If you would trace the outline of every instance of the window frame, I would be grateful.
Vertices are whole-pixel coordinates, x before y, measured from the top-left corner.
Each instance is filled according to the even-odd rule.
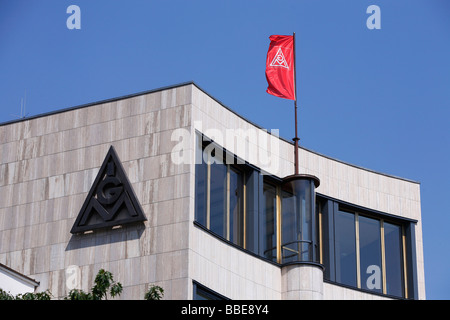
[[[398,216],[360,206],[327,196],[316,192],[315,200],[316,206],[316,228],[318,264],[324,266],[324,281],[376,295],[405,299],[414,299],[418,297],[415,227],[418,221],[413,219]],[[282,179],[272,175],[264,175],[260,169],[242,160],[199,132],[196,140],[199,144],[195,149],[201,151],[203,165],[206,165],[206,180],[207,190],[206,217],[201,213],[202,221],[198,220],[197,210],[195,214],[194,224],[219,239],[236,248],[272,264],[279,266],[285,265],[281,262],[282,218]],[[334,214],[340,210],[351,213],[355,215],[355,233],[359,237],[359,216],[372,218],[380,221],[380,237],[382,244],[382,271],[382,293],[362,288],[361,283],[360,248],[357,249],[357,286],[343,284],[336,281],[335,260],[335,221]],[[234,159],[233,164],[224,164],[227,168],[227,198],[229,203],[229,173],[232,169],[242,173],[242,200],[243,204],[242,213],[242,244],[236,244],[230,240],[230,226],[227,221],[227,232],[222,236],[210,230],[210,205],[211,161],[208,155],[208,161],[203,162],[203,150],[212,143],[216,150],[220,150],[223,162]],[[402,296],[387,294],[386,274],[386,249],[384,227],[384,222],[393,224],[401,227],[401,240],[402,288]],[[264,247],[260,242],[265,241],[263,229],[259,220],[263,213],[262,195],[265,182],[276,188],[275,228],[276,236],[276,260],[267,258],[262,251]],[[227,214],[230,215],[230,207],[228,203],[227,208]],[[203,224],[203,220],[208,222]]]
[[[206,201],[205,205],[206,209],[205,225],[199,223],[210,232],[232,243],[245,249],[246,247],[246,174],[246,170],[240,167],[238,158],[227,151],[202,135],[197,135],[197,144],[201,138],[201,144],[196,147],[196,151],[201,148],[202,158],[201,156],[202,163],[197,165],[206,165],[206,176],[205,180],[206,188]],[[223,234],[219,234],[211,229],[211,171],[212,165],[222,165],[226,168],[225,203],[225,210],[223,220],[223,226],[224,230]],[[237,238],[242,240],[237,243],[231,240],[231,236],[234,226],[230,225],[231,218],[230,197],[231,193],[230,186],[230,179],[231,171],[233,171],[239,175],[240,175],[241,187],[241,198],[239,211],[238,215],[242,215],[239,219],[240,223]],[[212,144],[214,150],[221,150],[221,154],[219,155],[208,153],[207,158],[205,163],[203,151]],[[233,164],[226,164],[231,159],[233,159]],[[197,211],[195,214],[195,219],[197,222]],[[214,157],[217,161],[213,162]]]
[[[275,189],[275,194],[274,223],[275,243],[275,247],[271,250],[275,249],[275,261],[271,259],[265,257],[264,250],[261,254],[261,257],[269,261],[274,262],[281,264],[282,257],[281,240],[282,242],[281,233],[281,226],[282,216],[281,212],[282,188],[280,182],[268,176],[264,176],[262,180],[261,198],[263,198],[264,184],[269,185]],[[263,226],[260,226],[260,229],[262,241],[265,241],[266,234],[261,230]],[[265,208],[264,204],[261,204],[260,212],[263,213]]]
[[[197,301],[202,300],[231,300],[231,299],[209,288],[195,280],[192,281],[193,287],[193,295],[192,299]],[[200,297],[204,297],[206,299],[197,299]]]
[[[319,255],[321,264],[328,263],[325,267],[329,274],[324,274],[324,281],[374,294],[396,298],[405,299],[413,299],[418,296],[416,290],[417,284],[417,280],[414,272],[415,268],[415,238],[413,233],[416,220],[406,218],[392,215],[351,204],[320,194],[316,194],[320,228],[319,239]],[[359,216],[375,219],[380,221],[380,231],[382,263],[381,269],[382,279],[382,287],[381,292],[376,292],[372,290],[362,288],[361,282],[362,278],[361,275],[359,239]],[[334,248],[336,234],[335,225],[335,216],[338,211],[355,214],[355,227],[356,237],[355,244],[357,248],[357,286],[347,285],[336,281],[336,272],[334,269],[336,265],[336,255]],[[386,248],[384,230],[384,223],[392,224],[400,227],[401,235],[401,254],[400,254],[402,273],[402,296],[389,294],[387,291],[386,274]]]

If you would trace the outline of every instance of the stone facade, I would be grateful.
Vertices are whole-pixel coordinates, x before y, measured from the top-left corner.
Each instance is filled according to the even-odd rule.
[[[195,149],[195,131],[206,132],[213,129],[223,133],[228,129],[248,140],[244,133],[254,129],[265,141],[253,147],[258,151],[264,151],[276,165],[266,167],[269,173],[282,177],[293,173],[293,145],[266,132],[225,107],[191,82],[180,85],[110,100],[0,125],[0,263],[40,282],[39,290],[50,290],[56,298],[67,294],[67,268],[74,265],[79,267],[79,284],[84,291],[89,289],[98,270],[102,268],[109,270],[125,287],[121,299],[142,299],[149,284],[157,284],[164,288],[166,299],[193,299],[193,279],[231,299],[283,299],[292,288],[283,277],[285,273],[296,279],[316,278],[314,270],[304,270],[299,273],[285,272],[278,266],[248,254],[215,238],[194,225]],[[300,172],[317,176],[322,182],[317,192],[338,199],[376,210],[417,220],[416,239],[419,298],[425,298],[420,201],[420,184],[381,174],[344,163],[301,148],[299,154]],[[70,230],[91,187],[110,146],[114,146],[133,189],[147,218],[146,222],[85,234],[71,234]],[[325,283],[320,286],[313,285],[298,297],[333,299],[340,298],[368,299],[379,297]],[[181,142],[172,135],[180,128],[191,134],[184,152],[189,160],[179,164],[173,161],[174,148]],[[243,153],[236,145],[226,149],[257,166],[260,159],[253,158],[257,153]]]

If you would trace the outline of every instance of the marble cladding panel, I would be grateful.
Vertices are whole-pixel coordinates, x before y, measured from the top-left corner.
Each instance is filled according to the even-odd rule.
[[[182,86],[165,90],[70,110],[0,126],[0,262],[41,282],[40,290],[50,289],[57,298],[67,294],[65,269],[71,265],[80,266],[81,287],[87,291],[92,285],[96,272],[101,268],[109,269],[124,286],[123,299],[142,299],[149,283],[164,285],[166,298],[187,298],[188,225],[190,200],[190,166],[186,164],[175,164],[171,159],[172,149],[178,141],[171,141],[173,129],[184,127],[189,132],[191,123],[191,86]],[[115,147],[123,166],[148,220],[140,225],[101,231],[83,235],[71,235],[69,231],[89,191],[108,150],[111,145]]]
[[[281,272],[282,276],[282,299],[294,300],[298,299],[309,300],[321,300],[323,297],[323,269],[317,266],[305,265],[289,265],[283,267]]]
[[[228,245],[194,226],[191,226],[190,239],[191,244],[190,247],[192,251],[189,266],[189,274],[192,279],[218,292],[231,299],[281,299],[281,277],[280,268],[243,252],[240,250]]]
[[[293,173],[293,145],[268,134],[221,105],[194,85],[187,85],[113,101],[107,101],[94,105],[0,126],[0,262],[41,281],[41,287],[57,291],[60,296],[65,292],[65,268],[70,265],[80,265],[82,287],[87,291],[100,267],[110,269],[125,285],[123,297],[128,298],[141,298],[149,283],[163,285],[167,298],[184,298],[192,295],[190,281],[194,279],[213,289],[217,286],[231,298],[281,299],[281,277],[279,268],[247,255],[219,241],[211,241],[208,235],[196,229],[190,235],[193,201],[193,164],[174,164],[172,160],[174,146],[179,142],[171,136],[176,128],[182,128],[192,133],[194,129],[221,134],[230,151],[273,174],[283,177]],[[318,193],[381,211],[419,220],[417,240],[421,250],[420,184],[380,174],[325,157],[305,149],[299,149],[300,172],[315,175],[322,181]],[[147,216],[147,221],[137,229],[124,228],[95,233],[84,237],[72,236],[69,231],[111,144],[115,147],[134,190]],[[193,160],[193,135],[187,150]],[[245,291],[232,283],[245,283]],[[418,249],[418,260],[423,261],[423,253]],[[324,298],[332,295],[324,288]]]
[[[348,164],[301,148],[299,152],[299,163],[300,173],[315,175],[322,181],[316,192],[338,199],[373,209],[397,215],[420,220],[420,211],[417,206],[420,202],[420,185],[414,182],[378,173]],[[283,177],[294,173],[294,152],[292,144],[266,133],[266,131],[250,123],[205,94],[199,89],[194,87],[192,95],[193,106],[192,110],[193,124],[195,129],[203,133],[231,152],[272,174]]]
[[[422,238],[420,198],[420,183],[376,172],[321,155],[303,148],[299,148],[299,168],[301,174],[309,174],[317,176],[321,182],[317,192],[324,195],[357,205],[401,217],[413,219],[419,221],[416,229],[418,270],[419,269],[420,296],[424,297]],[[293,144],[283,140],[277,140],[275,144],[269,143],[274,136],[268,135],[266,131],[250,123],[195,87],[192,93],[192,120],[194,128],[215,141],[226,149],[269,173],[283,178],[294,173],[294,155]],[[264,161],[270,158],[270,162]]]
[[[341,286],[330,284],[332,283],[324,283],[324,290],[323,299],[326,300],[392,300],[392,298],[382,296],[363,292],[358,290],[355,290]]]

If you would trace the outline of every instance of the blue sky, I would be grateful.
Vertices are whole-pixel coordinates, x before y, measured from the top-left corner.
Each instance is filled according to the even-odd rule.
[[[223,103],[248,119],[268,129],[279,129],[282,137],[292,139],[294,131],[293,102],[266,94],[265,60],[271,34],[297,34],[297,77],[300,144],[307,148],[349,163],[420,182],[422,207],[427,299],[450,299],[450,239],[448,231],[450,212],[445,206],[450,194],[450,44],[450,0],[295,0],[291,1],[241,0],[212,1],[204,0],[127,1],[83,0],[0,0],[0,122],[14,120],[21,112],[21,99],[26,96],[26,112],[29,116],[192,80]],[[70,30],[66,27],[67,7],[73,3],[81,8],[81,30]],[[378,5],[381,10],[381,30],[369,30],[365,24],[369,16],[365,11],[369,5]]]

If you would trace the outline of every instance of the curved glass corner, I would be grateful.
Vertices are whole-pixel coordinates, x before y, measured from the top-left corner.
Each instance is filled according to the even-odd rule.
[[[284,178],[282,186],[281,225],[281,263],[312,262],[319,263],[319,258],[316,252],[318,241],[316,232],[317,228],[315,204],[315,189],[319,184],[318,178],[310,175],[295,175]]]

